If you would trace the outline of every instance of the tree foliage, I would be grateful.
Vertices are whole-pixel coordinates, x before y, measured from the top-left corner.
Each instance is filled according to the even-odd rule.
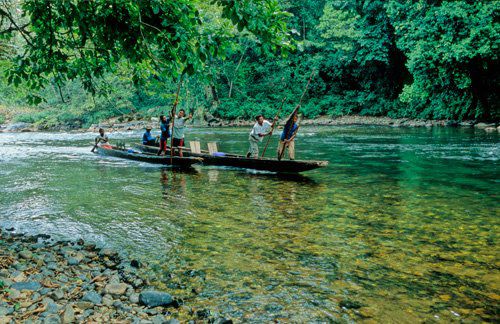
[[[176,79],[183,72],[186,76],[180,101],[190,110],[205,111],[226,119],[250,118],[259,113],[273,116],[282,98],[288,98],[285,110],[290,110],[299,98],[311,70],[317,71],[301,110],[306,116],[355,114],[418,118],[481,119],[498,119],[500,109],[498,65],[499,27],[499,5],[497,1],[447,0],[354,0],[350,1],[330,0],[293,1],[289,0],[214,0],[210,2],[187,0],[108,0],[82,1],[17,0],[17,5],[4,1],[0,6],[0,54],[5,62],[0,66],[7,71],[7,81],[20,87],[17,93],[5,82],[0,83],[0,92],[7,94],[0,102],[9,105],[19,102],[25,92],[35,103],[44,98],[40,108],[72,111],[85,124],[123,113],[152,114],[171,101]],[[93,95],[79,96],[81,86]],[[108,99],[99,99],[101,94]]]

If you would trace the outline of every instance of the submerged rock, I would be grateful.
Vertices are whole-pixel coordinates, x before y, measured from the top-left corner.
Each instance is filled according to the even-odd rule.
[[[358,309],[364,306],[359,302],[347,299],[344,300],[340,301],[339,306],[343,308],[350,309]]]
[[[168,306],[174,303],[171,295],[167,293],[155,291],[144,291],[146,292],[141,292],[139,296],[139,302],[143,305],[148,306],[146,307]]]
[[[29,260],[30,259],[33,257],[33,253],[31,251],[27,250],[22,250],[24,251],[19,252],[19,255],[21,258]]]

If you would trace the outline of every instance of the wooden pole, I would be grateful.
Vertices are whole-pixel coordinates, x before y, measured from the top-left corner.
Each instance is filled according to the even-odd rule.
[[[179,81],[175,99],[171,112],[172,114],[171,119],[172,117],[172,131],[171,138],[170,157],[170,163],[172,166],[173,162],[173,153],[174,153],[173,149],[174,129],[175,120],[176,108],[177,107],[180,90],[182,83],[182,79],[183,75],[181,75],[181,77]]]
[[[314,69],[311,73],[308,81],[300,98],[299,103],[290,116],[285,125],[285,128],[288,123],[293,123],[293,116],[298,113],[298,111],[300,108],[301,103],[305,94],[306,93],[313,76],[315,72],[315,70]],[[282,150],[278,156],[278,160],[281,160],[287,147],[287,145],[285,145]],[[290,137],[291,128],[291,126],[286,135],[285,139],[289,139],[287,138]],[[297,130],[295,131],[298,131],[298,127]]]
[[[276,122],[276,117],[280,118],[279,117],[280,113],[283,107],[285,100],[286,102],[286,97],[284,97],[279,108],[271,126],[271,130],[270,133],[271,135],[274,130],[274,129]],[[271,138],[270,134],[265,145],[263,152],[261,156],[263,158],[265,154],[267,148],[269,144]]]

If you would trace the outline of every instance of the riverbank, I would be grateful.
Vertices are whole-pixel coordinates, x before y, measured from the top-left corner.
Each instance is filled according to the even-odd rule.
[[[300,125],[315,126],[376,126],[399,127],[464,127],[481,129],[488,132],[500,131],[500,123],[496,122],[480,122],[473,120],[462,121],[444,120],[426,120],[402,118],[376,117],[368,116],[350,115],[352,116],[331,117],[323,116],[312,119],[305,119],[300,121]],[[96,132],[101,126],[109,131],[120,131],[142,129],[149,125],[154,126],[157,122],[157,118],[153,117],[149,120],[142,119],[138,120],[128,117],[121,117],[108,120],[99,124],[94,124],[87,128],[75,128],[70,126],[60,125],[56,127],[48,128],[41,128],[33,124],[25,123],[11,123],[0,125],[0,132],[22,132],[45,131],[57,131]],[[242,120],[226,121],[211,117],[204,120],[195,120],[192,125],[203,127],[251,127],[255,121]],[[281,119],[280,124],[286,122]]]
[[[14,229],[0,230],[0,323],[14,323],[28,321],[51,323],[101,322],[154,323],[178,323],[192,319],[207,318],[206,310],[201,315],[191,310],[191,315],[182,305],[183,301],[166,292],[157,290],[151,284],[147,278],[147,264],[140,260],[130,259],[109,248],[99,248],[94,244],[82,241],[66,241],[54,240],[48,235],[29,236],[15,233]],[[213,322],[230,324],[230,320],[210,318]]]

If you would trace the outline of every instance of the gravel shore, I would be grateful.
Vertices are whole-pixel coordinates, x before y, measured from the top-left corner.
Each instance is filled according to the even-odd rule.
[[[178,309],[183,302],[166,292],[157,290],[149,284],[148,280],[141,276],[144,266],[140,260],[130,260],[110,248],[99,248],[82,240],[74,241],[66,241],[54,240],[48,235],[31,236],[14,233],[14,229],[0,229],[0,323],[78,323],[99,322],[142,323],[179,323],[179,319],[186,323],[190,318],[176,318]],[[215,323],[232,323],[224,318],[204,318],[203,320]]]

